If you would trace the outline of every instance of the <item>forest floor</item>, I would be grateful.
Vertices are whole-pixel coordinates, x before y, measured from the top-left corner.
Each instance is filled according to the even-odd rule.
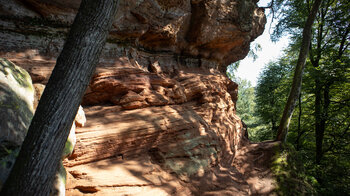
[[[214,191],[208,191],[209,184],[203,183],[196,184],[199,191],[198,192],[192,191],[196,195],[208,195],[212,196],[233,195],[276,195],[274,192],[276,188],[276,183],[274,175],[271,169],[277,151],[280,147],[280,142],[270,141],[264,141],[266,142],[254,143],[250,143],[238,150],[232,164],[226,165],[219,164],[219,166],[211,168],[211,172],[210,175],[214,175],[216,177],[212,179],[211,184],[217,185],[218,189]],[[205,182],[206,176],[200,179]]]
[[[274,195],[274,191],[276,188],[276,183],[274,175],[271,169],[274,161],[274,158],[280,147],[281,142],[271,141],[264,141],[266,142],[254,143],[249,144],[238,150],[234,160],[233,166],[237,168],[243,176],[245,181],[249,184],[250,191],[250,195]]]

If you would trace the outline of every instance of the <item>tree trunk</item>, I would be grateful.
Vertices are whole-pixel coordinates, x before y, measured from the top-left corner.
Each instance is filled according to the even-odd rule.
[[[3,187],[1,195],[21,196],[24,195],[49,195],[52,184],[69,131],[81,101],[83,95],[88,85],[95,68],[104,45],[113,20],[116,13],[118,0],[83,0],[73,24],[63,49],[58,59],[55,67],[49,80],[32,121],[18,157],[10,175]]]
[[[315,118],[316,124],[315,128],[316,138],[316,164],[320,164],[323,156],[324,151],[323,150],[323,141],[324,135],[326,128],[326,122],[328,118],[328,110],[330,103],[329,88],[330,90],[331,83],[326,83],[323,90],[323,105],[321,99],[322,98],[322,94],[321,92],[322,88],[316,83],[315,104]]]
[[[315,82],[315,114],[314,112],[315,120],[315,127],[316,147],[316,163],[319,164],[321,160],[322,154],[322,146],[323,140],[324,130],[322,130],[322,107],[322,87],[320,83],[319,79],[316,75]]]
[[[311,11],[306,21],[303,31],[303,36],[301,46],[297,63],[294,74],[293,80],[292,87],[290,91],[288,99],[284,109],[283,113],[278,130],[277,136],[276,140],[284,142],[286,140],[290,121],[297,101],[301,90],[303,72],[305,65],[306,59],[309,51],[309,47],[311,39],[312,33],[312,26],[316,17],[316,15],[321,4],[322,0],[315,0]]]
[[[271,126],[272,131],[272,135],[271,133],[272,136],[271,139],[273,139],[273,137],[274,137],[276,133],[278,128],[276,124],[276,120],[272,118],[271,120],[271,124],[272,128]]]
[[[300,149],[300,139],[301,137],[304,133],[305,132],[301,130],[301,123],[302,111],[302,107],[301,102],[302,104],[301,98],[302,100],[301,93],[299,96],[299,100],[297,101],[299,101],[298,105],[299,107],[298,122],[298,126],[297,131],[298,133],[297,138],[295,144],[296,142],[296,150],[299,151]]]

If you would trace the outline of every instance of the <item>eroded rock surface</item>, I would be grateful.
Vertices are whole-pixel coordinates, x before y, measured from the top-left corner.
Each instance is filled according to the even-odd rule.
[[[255,0],[176,0],[172,1],[162,0],[146,0],[136,1],[120,0],[117,17],[114,22],[103,57],[112,57],[116,55],[116,49],[115,44],[131,46],[140,50],[161,53],[169,53],[173,55],[194,57],[214,60],[221,63],[215,64],[223,70],[231,63],[245,57],[249,50],[250,42],[262,33],[266,22],[264,10],[257,7]],[[38,49],[38,53],[56,57],[63,44],[63,40],[74,17],[80,2],[79,0],[70,1],[24,0],[1,0],[0,13],[1,44],[2,51],[22,50],[22,52],[33,49]]]
[[[263,9],[256,7],[256,0],[176,0],[172,1],[160,0],[148,0],[134,1],[120,0],[119,9],[98,66],[82,101],[86,118],[85,126],[76,128],[76,145],[72,154],[64,163],[68,174],[67,195],[248,195],[259,193],[252,190],[244,172],[235,166],[234,158],[238,151],[249,143],[246,137],[241,120],[235,113],[235,103],[237,99],[237,84],[229,80],[225,74],[227,65],[245,57],[249,50],[250,43],[263,32],[266,20]],[[34,83],[46,84],[48,80],[80,1],[14,0],[6,1],[0,0],[0,55],[5,56],[28,71]]]

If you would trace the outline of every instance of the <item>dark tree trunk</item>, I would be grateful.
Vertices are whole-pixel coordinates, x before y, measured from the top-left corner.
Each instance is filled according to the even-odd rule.
[[[301,128],[301,123],[302,111],[302,107],[301,102],[302,104],[301,98],[302,100],[301,93],[299,96],[299,101],[298,105],[299,107],[298,122],[298,126],[297,131],[298,133],[296,141],[295,140],[296,146],[296,150],[299,151],[301,146],[300,145],[300,141],[301,137],[304,133],[306,131],[302,131]]]
[[[30,195],[49,195],[52,184],[69,131],[82,98],[98,61],[99,56],[102,50],[117,9],[118,0],[83,0],[80,7],[65,44],[41,99],[15,164],[9,177],[2,189],[1,195],[17,196]]]
[[[321,71],[316,70],[315,79],[315,115],[314,113],[315,119],[315,126],[316,148],[316,164],[320,164],[324,153],[331,149],[333,145],[330,146],[327,150],[323,151],[323,140],[326,129],[326,123],[328,119],[328,111],[330,103],[330,89],[332,84],[337,80],[333,78],[327,80],[323,86],[321,86],[321,82],[319,78],[317,73]],[[349,45],[345,44],[347,39],[350,32],[350,24],[348,24],[345,31],[342,35],[342,37],[336,58],[334,59],[333,63],[336,64],[337,60],[340,60],[347,49]],[[323,29],[323,25],[321,25],[319,31],[318,40],[317,38],[318,44],[317,49],[318,53],[317,57],[312,63],[314,67],[319,67],[319,63],[321,56],[320,52],[321,50],[322,35]],[[321,17],[322,24],[324,24],[325,17],[327,10],[327,6]],[[322,89],[323,91],[323,103],[322,100]]]
[[[322,152],[322,146],[323,140],[324,130],[322,131],[322,87],[320,83],[319,79],[316,75],[315,82],[315,111],[314,115],[315,117],[315,123],[316,151],[316,163],[319,164],[321,160]]]
[[[308,55],[312,34],[312,26],[313,24],[322,1],[323,0],[315,0],[311,11],[307,19],[303,30],[303,34],[301,46],[297,63],[294,74],[293,80],[292,87],[290,91],[288,99],[284,109],[283,114],[279,126],[277,135],[276,140],[285,142],[289,128],[289,124],[293,114],[295,106],[301,90],[303,72],[305,65],[306,59]]]
[[[331,83],[326,83],[323,89],[323,105],[322,102],[322,88],[318,85],[316,83],[315,104],[315,114],[316,124],[315,128],[316,138],[316,164],[320,164],[323,156],[324,151],[323,150],[323,141],[324,135],[326,128],[326,122],[328,119],[328,110],[330,103],[329,88],[330,90]]]
[[[278,128],[277,124],[276,126],[276,121],[273,117],[271,120],[271,124],[272,128],[271,126],[272,131],[272,135],[271,133],[272,136],[272,140],[273,139],[277,132]]]

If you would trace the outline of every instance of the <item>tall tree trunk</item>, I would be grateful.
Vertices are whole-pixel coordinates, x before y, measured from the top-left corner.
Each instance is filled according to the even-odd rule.
[[[319,77],[316,76],[315,81],[315,110],[314,114],[315,118],[315,127],[316,147],[316,163],[319,164],[321,159],[322,153],[322,146],[323,140],[324,130],[322,130],[322,106],[322,86],[319,80],[320,80]]]
[[[299,107],[298,122],[298,126],[297,131],[298,133],[297,138],[295,144],[296,142],[296,150],[299,151],[300,149],[300,139],[301,137],[304,133],[305,132],[301,130],[301,120],[302,112],[301,97],[302,99],[301,94],[299,94],[299,98],[298,103],[299,101],[298,105]]]
[[[303,36],[301,46],[297,63],[294,74],[293,80],[292,87],[290,91],[288,99],[284,109],[283,113],[278,130],[276,140],[285,142],[287,136],[289,125],[295,106],[301,90],[303,72],[305,65],[306,59],[309,51],[309,47],[312,35],[312,26],[313,24],[322,1],[323,0],[315,0],[314,5],[313,3],[312,9],[306,21],[303,31]]]
[[[328,110],[330,103],[330,99],[329,92],[331,84],[327,82],[324,87],[323,92],[323,105],[321,100],[322,98],[322,91],[321,93],[322,88],[321,88],[316,84],[315,105],[315,117],[316,123],[315,127],[316,139],[316,164],[320,164],[323,156],[324,151],[323,150],[323,141],[324,135],[326,128],[326,122],[328,118]]]
[[[82,0],[82,2],[63,49],[59,57],[39,104],[15,164],[9,177],[2,189],[1,195],[17,196],[28,195],[49,195],[52,184],[68,134],[83,95],[88,85],[95,68],[104,45],[111,25],[116,13],[118,0]]]
[[[276,124],[276,121],[273,117],[271,120],[271,124],[272,128],[271,126],[272,132],[271,136],[272,135],[271,139],[272,138],[276,135],[276,133],[278,128]]]

